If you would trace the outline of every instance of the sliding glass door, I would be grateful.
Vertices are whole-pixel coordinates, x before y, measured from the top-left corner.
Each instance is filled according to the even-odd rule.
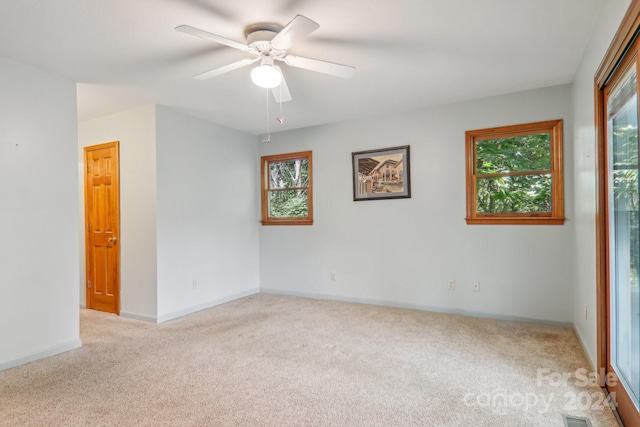
[[[640,406],[640,316],[639,308],[640,238],[640,211],[638,153],[638,95],[637,58],[634,53],[631,58],[623,62],[604,90],[607,153],[606,157],[608,240],[608,284],[607,288],[608,312],[608,370],[613,373],[607,385],[614,399],[621,407],[621,412],[637,413]]]

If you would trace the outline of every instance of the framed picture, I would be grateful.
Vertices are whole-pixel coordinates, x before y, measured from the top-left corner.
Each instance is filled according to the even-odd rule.
[[[396,147],[356,152],[352,152],[353,182],[354,201],[405,198],[411,198],[410,181],[410,149],[409,145]]]

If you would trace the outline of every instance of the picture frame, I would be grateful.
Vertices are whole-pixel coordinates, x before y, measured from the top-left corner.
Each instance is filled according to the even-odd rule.
[[[354,152],[352,156],[353,201],[390,199],[405,198],[411,198],[410,173],[410,145]]]

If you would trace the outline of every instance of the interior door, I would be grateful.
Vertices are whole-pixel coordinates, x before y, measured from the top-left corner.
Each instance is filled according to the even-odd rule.
[[[86,277],[86,304],[87,308],[119,314],[120,310],[120,241],[119,174],[119,162],[118,158],[119,148],[118,141],[84,148],[85,172]]]
[[[618,407],[621,418],[627,426],[640,426],[640,314],[639,310],[640,240],[640,216],[638,123],[639,99],[638,73],[640,62],[638,58],[638,42],[635,42],[604,90],[606,131],[607,240],[608,261],[606,290],[607,294],[607,378],[606,385]]]

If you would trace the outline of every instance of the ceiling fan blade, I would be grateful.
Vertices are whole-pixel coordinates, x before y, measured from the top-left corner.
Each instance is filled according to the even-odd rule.
[[[312,20],[302,15],[296,15],[271,41],[271,45],[275,48],[281,50],[286,50],[293,44],[295,40],[305,37],[314,31],[319,28],[319,24]]]
[[[290,55],[285,56],[285,62],[290,66],[309,70],[331,75],[344,78],[352,78],[356,71],[355,67],[333,63],[325,61]]]
[[[280,72],[282,76],[282,80],[279,86],[272,88],[272,92],[275,99],[277,103],[287,102],[292,100],[290,92],[283,74],[281,69],[277,66],[274,67]]]
[[[243,51],[249,51],[249,47],[245,44],[205,31],[188,25],[181,25],[175,28],[176,31],[180,32],[211,41],[234,48]]]
[[[235,70],[249,65],[258,60],[258,58],[254,59],[244,59],[206,72],[193,76],[194,79],[203,80],[209,79],[218,76]]]

